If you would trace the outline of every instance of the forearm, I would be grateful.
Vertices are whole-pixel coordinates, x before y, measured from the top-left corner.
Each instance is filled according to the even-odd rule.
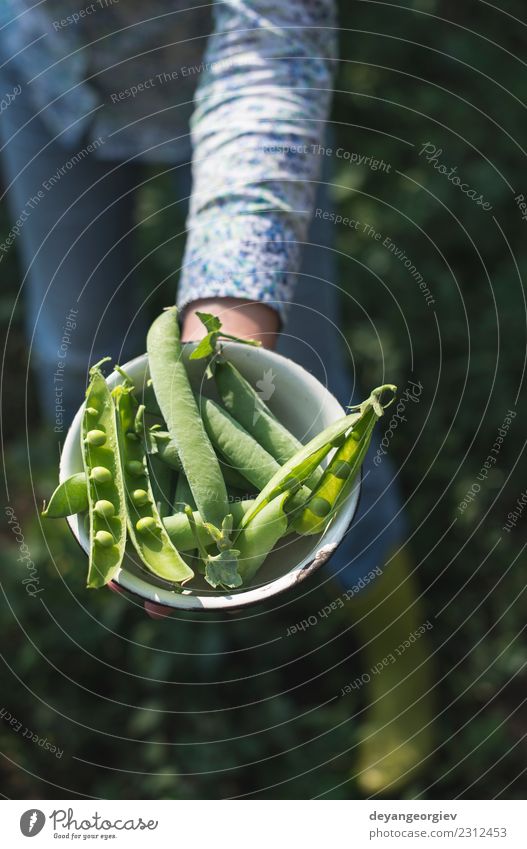
[[[334,44],[334,1],[291,0],[282,4],[265,0],[239,0],[218,6],[215,34],[211,37],[206,59],[208,69],[198,90],[193,127],[193,189],[186,252],[177,303],[183,308],[195,299],[228,297],[267,304],[284,321],[300,262],[301,244],[306,240],[320,160],[312,150],[322,140],[332,87]]]

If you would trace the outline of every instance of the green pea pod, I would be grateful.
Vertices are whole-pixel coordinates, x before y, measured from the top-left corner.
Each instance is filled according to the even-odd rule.
[[[238,570],[244,585],[252,580],[274,546],[288,531],[288,518],[284,510],[284,503],[288,497],[288,493],[282,493],[271,500],[259,511],[243,529],[236,539],[236,547],[238,551]]]
[[[187,552],[195,549],[195,542],[192,530],[188,518],[183,511],[164,518],[163,522],[172,542],[180,552]],[[194,511],[193,515],[196,528],[200,541],[204,547],[208,547],[214,543],[214,539],[210,532],[205,526],[199,512]],[[231,512],[233,516],[234,527],[238,527],[244,514],[248,511],[253,503],[251,499],[240,501],[231,502]]]
[[[200,401],[200,410],[206,430],[213,445],[240,474],[258,489],[262,489],[280,467],[276,460],[264,449],[256,441],[229,413],[212,400],[202,397]]]
[[[241,492],[246,492],[254,487],[242,474],[237,468],[236,468],[225,458],[217,451],[218,458],[224,479],[228,487],[236,489]]]
[[[41,516],[48,518],[62,518],[87,511],[89,507],[87,485],[87,480],[85,472],[81,472],[71,476],[59,484],[53,493],[48,504],[43,510]]]
[[[87,587],[94,588],[104,586],[115,576],[122,563],[126,541],[126,516],[124,486],[119,456],[116,413],[108,385],[99,367],[107,358],[91,368],[81,429],[81,446],[84,468],[88,481],[89,530],[90,545]]]
[[[281,465],[288,461],[294,454],[302,448],[302,443],[283,425],[278,421],[261,396],[243,376],[233,364],[220,358],[214,363],[214,378],[223,404],[232,417]],[[270,398],[274,390],[272,370],[264,373],[260,382],[263,394]],[[311,489],[316,485],[322,473],[322,469],[316,469],[306,482]]]
[[[217,458],[204,427],[188,378],[182,356],[177,308],[172,307],[161,314],[150,327],[147,337],[147,347],[150,371],[156,397],[171,436],[175,441],[181,462],[198,508],[204,520],[212,523],[215,527],[220,528],[224,519],[229,514],[229,507],[226,488]]]
[[[338,419],[318,434],[281,467],[256,498],[252,507],[245,515],[241,524],[242,528],[273,498],[281,492],[288,491],[292,494],[296,492],[313,471],[327,455],[332,448],[340,448],[344,441],[346,436],[361,416],[361,410],[368,401],[376,409],[382,411],[377,414],[382,415],[383,408],[378,399],[381,393],[386,390],[396,392],[396,386],[386,385],[373,390],[368,400],[354,409],[358,411]],[[297,509],[295,504],[295,514]]]
[[[188,566],[172,543],[164,526],[155,502],[150,480],[146,455],[143,444],[140,440],[130,439],[137,410],[137,405],[130,386],[117,386],[113,392],[117,409],[119,425],[119,445],[126,495],[126,514],[129,537],[142,562],[151,573],[164,580],[174,583],[184,583],[194,576],[192,569]]]
[[[170,434],[165,431],[152,431],[151,436],[155,443],[157,450],[157,454],[164,463],[173,469],[180,472],[182,471],[182,466],[175,440],[170,438]]]
[[[292,523],[291,529],[302,535],[317,534],[322,532],[342,501],[343,493],[348,492],[360,469],[371,440],[373,429],[378,417],[376,410],[372,406],[368,406],[356,423],[344,443],[337,451],[323,474],[318,486],[313,492],[302,511]]]
[[[163,517],[172,513],[173,498],[176,484],[173,470],[159,459],[157,455],[148,455],[147,459],[150,479],[154,501],[158,508],[159,514]]]
[[[152,382],[150,378],[143,387],[142,401],[144,404],[148,414],[162,419],[162,414],[157,400]]]
[[[295,493],[309,477],[339,440],[349,431],[359,414],[351,414],[339,418],[311,440],[281,467],[261,491],[253,503],[252,507],[244,516],[241,523],[242,528],[270,501],[282,492]]]
[[[194,511],[196,508],[196,504],[188,481],[184,473],[181,473],[178,478],[176,487],[174,500],[173,504],[175,513],[179,513],[184,512],[186,505],[189,505]]]

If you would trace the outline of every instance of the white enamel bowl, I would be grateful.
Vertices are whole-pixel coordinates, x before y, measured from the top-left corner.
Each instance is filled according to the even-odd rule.
[[[236,609],[264,601],[295,586],[324,563],[336,549],[352,522],[359,499],[360,484],[359,480],[323,535],[302,538],[292,535],[281,540],[262,566],[253,584],[244,590],[230,593],[214,591],[198,577],[180,591],[175,592],[140,568],[132,554],[126,557],[115,581],[124,589],[144,599],[178,609],[209,611]],[[254,386],[266,375],[264,386],[271,387],[272,397],[267,401],[277,418],[304,443],[345,413],[332,394],[316,379],[300,366],[276,353],[263,349],[234,343],[224,345],[224,354]],[[83,404],[71,424],[65,441],[60,464],[60,481],[82,470],[80,432]],[[142,355],[122,366],[139,388],[148,378],[146,355]],[[67,519],[72,531],[84,551],[88,553],[88,537],[79,516]],[[191,383],[197,389],[203,379],[202,361],[187,361]],[[113,372],[107,379],[111,387],[123,381],[120,375]],[[186,354],[194,347],[188,344]]]

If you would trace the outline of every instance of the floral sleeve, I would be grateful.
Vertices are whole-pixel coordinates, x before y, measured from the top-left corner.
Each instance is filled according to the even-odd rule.
[[[178,296],[180,308],[197,298],[221,296],[244,298],[270,303],[284,321],[299,267],[301,244],[307,237],[321,158],[315,148],[323,142],[336,60],[336,25],[334,0],[228,0],[215,6],[215,28],[207,48],[201,82],[197,90],[192,125],[193,165],[193,190],[189,213],[187,245]]]

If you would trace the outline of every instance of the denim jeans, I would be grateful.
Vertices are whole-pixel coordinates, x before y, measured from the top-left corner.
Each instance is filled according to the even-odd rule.
[[[107,162],[66,149],[58,139],[52,139],[22,91],[3,113],[0,124],[4,181],[13,226],[19,230],[15,237],[23,267],[23,298],[31,364],[37,376],[41,406],[51,425],[56,420],[57,386],[60,381],[65,427],[82,399],[88,367],[106,354],[122,363],[144,350],[146,312],[138,309],[137,288],[134,284],[133,217],[136,188],[144,177],[144,168],[139,164]],[[361,392],[353,381],[346,361],[340,315],[340,297],[335,255],[332,249],[334,226],[328,220],[314,218],[288,323],[280,337],[278,351],[303,365],[331,390],[343,405],[360,401]],[[388,457],[376,468],[371,461],[376,448],[374,443],[364,464],[361,502],[352,527],[327,567],[347,590],[369,572],[383,565],[390,550],[402,540],[405,531],[401,503]],[[190,168],[176,168],[175,197],[189,197]],[[323,180],[316,205],[326,210],[332,206]],[[1,89],[10,90],[17,81],[0,75]]]

